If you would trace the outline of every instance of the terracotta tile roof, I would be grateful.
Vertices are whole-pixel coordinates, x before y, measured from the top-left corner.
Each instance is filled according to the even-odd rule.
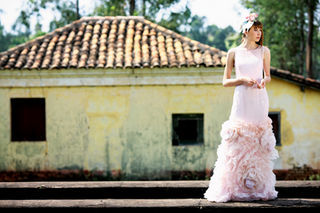
[[[277,68],[271,67],[270,71],[271,75],[276,76],[289,81],[294,82],[304,87],[304,86],[320,89],[320,81],[315,79],[309,78],[302,75],[296,74],[286,70],[282,70]]]
[[[110,68],[179,67],[183,66],[190,67],[204,66],[209,67],[224,66],[226,62],[226,52],[220,50],[190,39],[147,20],[142,17],[134,16],[117,16],[113,17],[86,17],[65,26],[43,36],[0,53],[0,69],[55,69],[78,68]]]

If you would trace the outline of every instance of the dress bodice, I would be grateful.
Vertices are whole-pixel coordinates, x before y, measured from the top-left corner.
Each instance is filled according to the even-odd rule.
[[[264,47],[260,45],[258,48],[251,50],[241,47],[236,47],[235,50],[235,67],[236,77],[250,77],[256,80],[258,79],[262,79],[263,75],[263,59]]]
[[[256,84],[249,86],[242,84],[235,87],[234,94],[233,103],[229,119],[236,120],[240,120],[253,123],[257,123],[262,122],[266,120],[268,116],[268,111],[269,105],[267,92],[266,87],[262,88],[257,88]],[[235,48],[235,70],[237,78],[242,77],[249,77],[254,79],[259,83],[263,76],[263,46],[259,46],[259,47],[253,50],[249,50],[245,48],[241,47]]]

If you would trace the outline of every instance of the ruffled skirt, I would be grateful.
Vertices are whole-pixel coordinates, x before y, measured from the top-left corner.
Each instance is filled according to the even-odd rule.
[[[207,200],[216,202],[239,201],[266,200],[275,199],[278,193],[275,189],[276,176],[273,172],[273,164],[272,160],[278,158],[278,153],[275,147],[276,140],[272,128],[272,121],[268,116],[266,121],[255,124],[237,120],[228,120],[224,122],[220,133],[222,140],[217,150],[217,156],[218,156],[208,188],[204,195]]]

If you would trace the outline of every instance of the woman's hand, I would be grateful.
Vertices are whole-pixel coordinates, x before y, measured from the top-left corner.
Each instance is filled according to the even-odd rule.
[[[261,89],[265,87],[266,83],[265,79],[262,79],[260,83],[261,84],[257,84],[257,88]]]
[[[247,77],[241,77],[240,79],[242,83],[243,84],[250,87],[254,85],[255,84],[257,84],[257,81],[251,78]]]

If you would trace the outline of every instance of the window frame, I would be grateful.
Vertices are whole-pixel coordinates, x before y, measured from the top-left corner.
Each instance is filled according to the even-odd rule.
[[[272,118],[271,119],[270,115],[276,115],[277,117],[278,128],[278,132],[277,135],[274,131],[274,126],[273,128],[273,132],[275,136],[276,140],[276,146],[282,146],[281,139],[281,112],[279,111],[271,111],[273,112],[269,112],[268,115],[270,118],[271,120]],[[274,125],[274,122],[271,124]]]
[[[46,102],[45,98],[41,97],[34,97],[30,98],[20,97],[11,97],[10,100],[10,128],[11,126],[10,133],[10,142],[41,142],[46,141]],[[21,124],[21,120],[16,120],[25,118],[16,118],[20,114],[25,112],[19,110],[31,111],[33,113],[43,113],[43,114],[38,115],[38,120],[30,122],[29,123],[24,121],[24,124]],[[40,130],[35,131],[34,135],[30,134],[25,134],[27,130],[21,130],[18,128],[23,128],[26,126],[28,126],[27,129],[33,128],[28,125],[33,125],[33,126],[38,128],[39,124],[43,125]],[[32,110],[32,105],[36,106],[36,108]],[[37,109],[42,109],[38,112]],[[29,115],[25,117],[30,118]]]
[[[204,144],[204,113],[172,113],[171,116],[172,120],[171,127],[172,131],[171,138],[171,142],[172,146],[200,146]],[[176,137],[177,134],[175,128],[176,128],[175,123],[175,122],[179,122],[179,120],[196,120],[197,122],[197,139],[194,140],[194,142],[186,142],[177,140]]]

